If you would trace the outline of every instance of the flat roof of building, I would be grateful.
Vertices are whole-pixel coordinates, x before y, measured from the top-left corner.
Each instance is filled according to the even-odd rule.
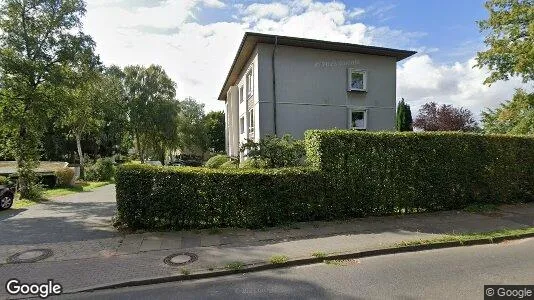
[[[220,100],[226,100],[226,95],[230,86],[234,84],[249,58],[258,43],[275,44],[289,46],[317,49],[336,51],[357,53],[384,56],[395,57],[398,62],[417,53],[413,51],[363,45],[302,38],[283,36],[250,32],[246,32],[243,38],[218,98]]]

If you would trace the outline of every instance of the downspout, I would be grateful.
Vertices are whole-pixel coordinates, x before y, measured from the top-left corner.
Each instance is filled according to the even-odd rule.
[[[277,136],[277,105],[276,86],[276,82],[275,61],[275,57],[276,51],[278,44],[278,36],[275,36],[275,41],[272,56],[272,76],[273,96],[273,106],[274,126],[274,135]]]

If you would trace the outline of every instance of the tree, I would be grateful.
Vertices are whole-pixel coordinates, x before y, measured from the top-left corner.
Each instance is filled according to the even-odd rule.
[[[205,117],[204,121],[206,128],[208,140],[208,147],[211,151],[216,152],[224,152],[226,147],[225,146],[225,115],[223,111],[216,111],[208,113]]]
[[[423,104],[414,122],[414,127],[427,131],[474,131],[478,129],[477,123],[468,109],[462,108],[456,108],[451,105],[445,105],[439,106],[434,102]]]
[[[413,124],[410,105],[406,104],[404,99],[403,97],[397,108],[396,123],[396,127],[397,131],[413,131]]]
[[[491,72],[490,76],[485,81],[486,84],[490,84],[500,80],[507,80],[512,76],[521,76],[525,82],[534,79],[534,0],[489,0],[484,4],[489,13],[489,19],[478,22],[481,31],[486,32],[485,43],[490,49],[478,53],[477,58],[477,67],[487,66]]]
[[[101,143],[100,138],[105,129],[115,120],[121,120],[124,113],[121,103],[123,96],[123,92],[121,84],[116,77],[100,73],[99,70],[90,70],[79,76],[80,81],[71,89],[66,90],[68,99],[64,108],[65,114],[63,120],[66,127],[70,129],[75,138],[77,151],[80,163],[80,177],[84,177],[84,152],[82,148],[82,138],[89,134],[101,136],[94,138],[96,143]]]
[[[534,93],[528,93],[523,90],[518,89],[511,100],[501,104],[497,109],[493,110],[489,109],[483,112],[482,113],[482,120],[484,131],[488,133],[499,133],[522,134],[534,134]]]
[[[161,154],[161,144],[151,144],[154,138],[159,139],[163,136],[168,136],[168,126],[176,127],[175,123],[165,124],[160,121],[170,119],[168,114],[163,115],[159,118],[162,112],[162,107],[169,107],[171,101],[175,98],[176,92],[175,88],[176,84],[170,79],[161,66],[152,65],[147,68],[140,66],[129,66],[124,69],[124,84],[127,103],[128,118],[130,123],[130,128],[135,139],[136,147],[141,162],[144,163],[146,152],[150,150],[154,150]],[[166,113],[172,113],[177,111],[175,110]]]
[[[6,145],[12,148],[13,155],[17,161],[21,197],[35,197],[31,189],[35,180],[34,168],[38,165],[39,159],[38,144],[43,131],[44,120],[52,115],[51,110],[60,104],[51,96],[55,87],[65,83],[67,75],[65,71],[87,52],[93,52],[94,44],[91,38],[81,31],[81,18],[85,12],[85,3],[81,0],[65,0],[61,1],[49,0],[5,0],[0,3],[0,85],[4,94],[1,98],[3,132],[9,132],[9,140]]]
[[[179,147],[183,152],[188,151],[198,153],[202,155],[208,150],[208,138],[204,120],[205,115],[204,112],[204,105],[195,101],[193,98],[187,98],[180,102],[180,112],[178,116],[178,143]]]

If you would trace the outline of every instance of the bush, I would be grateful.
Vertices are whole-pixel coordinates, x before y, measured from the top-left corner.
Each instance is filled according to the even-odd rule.
[[[247,168],[256,169],[262,169],[267,168],[267,164],[266,161],[260,158],[248,158],[240,163],[239,167],[247,169]]]
[[[322,217],[316,216],[316,212],[321,213],[321,184],[320,175],[317,171],[304,169],[272,169],[266,170],[218,169],[180,167],[157,167],[142,165],[125,165],[118,168],[116,179],[117,185],[117,206],[119,220],[133,229],[148,229],[165,228],[169,229],[202,228],[234,226],[239,227],[257,227],[311,220]]]
[[[534,137],[521,136],[487,135],[443,132],[437,133],[376,133],[333,130],[329,131],[307,131],[306,136],[306,150],[311,168],[267,169],[218,169],[178,167],[157,167],[141,165],[126,165],[119,168],[117,175],[117,205],[119,220],[133,229],[175,229],[225,227],[261,227],[303,221],[352,218],[373,215],[383,215],[462,208],[475,203],[479,205],[534,201]]]
[[[269,168],[295,167],[303,165],[304,159],[306,153],[303,141],[295,140],[288,133],[281,138],[274,136],[267,136],[259,141],[258,143],[250,140],[241,147],[241,151],[247,153],[247,158],[258,159],[266,163],[266,167]]]
[[[74,170],[72,168],[64,167],[66,168],[57,169],[55,172],[58,187],[59,186],[65,187],[71,185],[75,174]]]
[[[231,160],[231,159],[229,156],[225,155],[216,155],[212,157],[205,163],[205,165],[206,167],[211,168],[218,168],[223,164]]]
[[[306,132],[306,139],[308,160],[311,166],[322,170],[326,179],[325,186],[331,199],[327,201],[330,206],[328,210],[335,216],[352,216],[379,215],[406,212],[443,210],[462,208],[473,203],[505,203],[534,201],[534,138],[523,136],[485,135],[448,132],[434,133],[400,133],[382,132],[376,133],[338,130],[326,131],[315,130]]]
[[[108,181],[112,180],[115,174],[115,168],[113,162],[110,158],[99,158],[93,165],[85,166],[85,174],[84,179],[90,181]]]
[[[237,168],[239,167],[239,163],[235,160],[230,160],[226,162],[221,165],[220,168]]]
[[[0,185],[5,185],[9,183],[10,182],[9,178],[4,176],[0,176]]]

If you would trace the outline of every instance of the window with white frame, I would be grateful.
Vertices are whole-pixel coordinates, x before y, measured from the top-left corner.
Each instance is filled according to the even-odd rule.
[[[243,115],[240,119],[239,124],[240,130],[240,134],[244,134],[245,132],[245,118]]]
[[[246,77],[246,94],[247,98],[252,96],[254,91],[253,74],[253,67],[252,65],[248,71],[247,70]]]
[[[367,111],[363,110],[352,110],[351,113],[351,128],[357,130],[366,130],[367,128]]]
[[[242,103],[244,99],[244,88],[242,84],[240,87],[239,85],[239,91],[238,95],[239,99],[239,103]]]
[[[248,131],[249,137],[253,138],[254,136],[254,129],[255,125],[254,118],[254,109],[250,109],[248,112],[247,118],[248,120]]]
[[[363,70],[351,69],[349,69],[348,74],[348,90],[351,91],[367,91],[367,71]]]

